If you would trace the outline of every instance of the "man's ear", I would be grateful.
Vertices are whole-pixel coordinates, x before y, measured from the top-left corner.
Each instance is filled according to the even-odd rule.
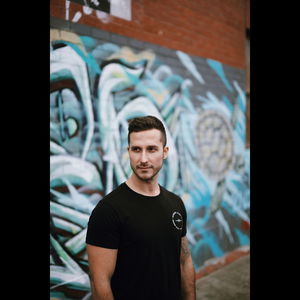
[[[166,159],[168,157],[169,147],[165,146],[167,147],[164,147],[163,152],[163,159]]]

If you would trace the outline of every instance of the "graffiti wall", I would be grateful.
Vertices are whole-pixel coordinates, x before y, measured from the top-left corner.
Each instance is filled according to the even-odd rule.
[[[85,245],[86,227],[91,211],[102,197],[126,180],[131,173],[127,150],[127,128],[129,118],[151,114],[157,117],[165,124],[170,152],[159,178],[160,184],[179,195],[184,201],[188,214],[187,235],[196,271],[200,269],[208,259],[219,257],[241,246],[249,245],[250,208],[249,149],[245,149],[245,71],[224,65],[220,62],[149,44],[130,41],[123,44],[59,30],[52,29],[50,49],[50,176],[51,242],[50,263],[51,297],[61,299],[89,299],[91,294]]]

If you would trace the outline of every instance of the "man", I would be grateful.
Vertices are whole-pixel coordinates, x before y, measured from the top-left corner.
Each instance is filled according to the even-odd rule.
[[[163,165],[163,160],[167,158],[169,148],[166,145],[166,133],[162,122],[152,115],[131,120],[129,124],[128,141],[128,150],[131,167],[133,172],[129,179],[103,198],[95,207],[89,220],[86,240],[91,278],[93,298],[95,300],[105,299],[126,300],[180,300],[195,300],[195,273],[186,237],[186,211],[181,198],[167,190],[158,184],[158,178],[159,172]]]

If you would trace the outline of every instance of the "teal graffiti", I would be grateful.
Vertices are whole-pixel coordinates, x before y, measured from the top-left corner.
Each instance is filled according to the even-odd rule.
[[[248,233],[243,233],[236,225],[241,220],[249,222],[250,176],[249,152],[245,148],[245,98],[239,82],[233,81],[227,76],[221,63],[208,59],[207,62],[224,84],[230,93],[218,98],[213,91],[206,87],[205,74],[201,75],[197,66],[189,55],[177,51],[178,59],[192,75],[193,80],[174,73],[170,66],[152,55],[136,53],[126,56],[118,45],[110,43],[102,43],[87,36],[80,36],[81,47],[70,42],[61,40],[51,42],[50,101],[50,131],[51,139],[50,176],[51,246],[50,267],[51,295],[68,294],[68,290],[77,292],[84,297],[91,290],[87,278],[88,266],[84,240],[88,218],[93,207],[108,193],[130,175],[131,170],[127,155],[127,132],[128,120],[134,117],[149,114],[157,116],[165,124],[170,154],[160,173],[159,183],[183,198],[188,213],[187,228],[187,235],[196,269],[201,268],[207,259],[219,256],[242,245],[249,245]],[[200,83],[206,92],[198,95],[193,94],[192,86]],[[225,171],[221,167],[226,154],[231,162]],[[215,215],[217,211],[222,211],[222,223]],[[213,170],[219,177],[212,177],[208,170]]]
[[[231,85],[226,77],[226,75],[223,69],[223,67],[221,63],[217,61],[211,59],[207,59],[207,62],[209,66],[213,69],[220,78],[226,87],[230,92],[233,92],[233,89]]]
[[[195,65],[190,57],[190,56],[185,53],[181,51],[176,51],[176,53],[180,60],[183,64],[194,76],[201,84],[205,84],[205,82],[202,76],[197,69],[196,65]]]
[[[240,242],[241,247],[242,246],[247,245],[249,245],[249,236],[241,232],[242,231],[237,228],[235,228],[235,232],[237,235]]]

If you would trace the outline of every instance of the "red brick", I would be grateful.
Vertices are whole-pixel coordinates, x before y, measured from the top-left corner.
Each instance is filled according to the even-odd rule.
[[[83,13],[82,6],[74,2],[70,2],[70,19],[71,21],[77,11],[82,12],[82,16],[77,23],[84,24],[119,34],[164,46],[174,49],[181,50],[193,55],[211,58],[236,67],[245,68],[246,64],[245,59],[245,29],[249,24],[249,0],[238,0],[226,1],[222,0],[208,1],[183,0],[179,1],[166,0],[162,1],[146,1],[136,0],[132,2],[132,20],[130,21],[111,16],[108,24],[103,23],[97,17],[95,11],[90,15],[86,15]],[[51,0],[50,11],[51,15],[58,18],[65,19],[65,1],[59,0]]]

